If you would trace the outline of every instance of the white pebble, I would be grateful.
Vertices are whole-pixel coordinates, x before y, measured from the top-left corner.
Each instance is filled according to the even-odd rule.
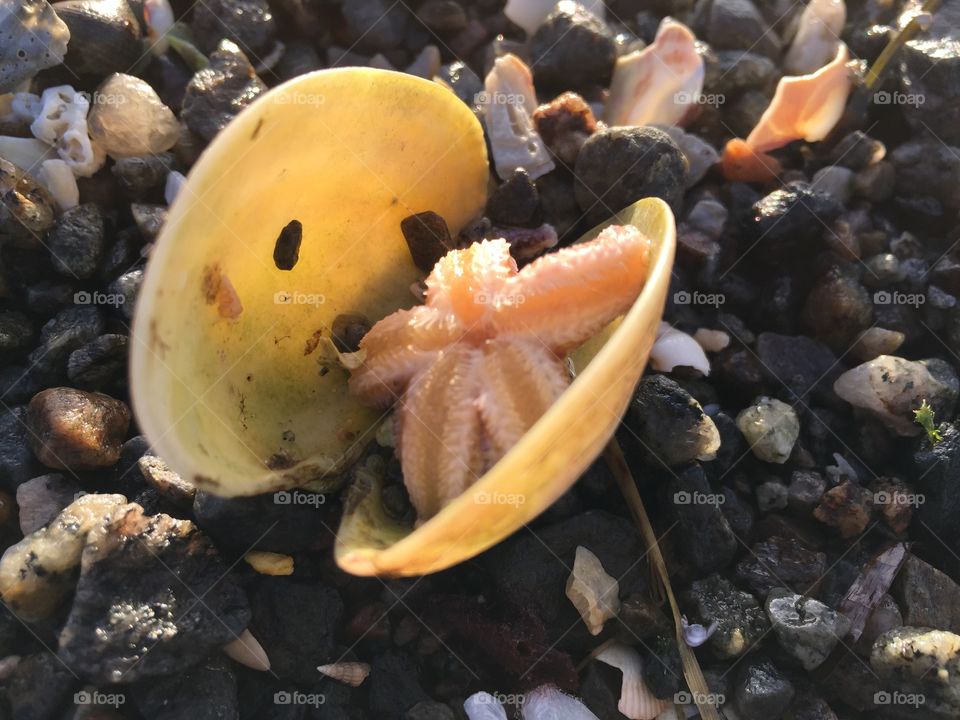
[[[60,159],[52,159],[42,162],[36,177],[48,190],[61,211],[65,211],[77,206],[79,202],[79,190],[74,173],[68,164]]]
[[[469,697],[464,703],[464,708],[469,720],[507,720],[506,711],[496,698],[489,693],[481,691]]]
[[[704,328],[698,328],[693,336],[694,340],[707,352],[718,352],[729,346],[730,342],[730,337],[726,332],[722,331]]]
[[[176,142],[180,133],[180,126],[174,114],[162,101],[150,85],[141,79],[121,73],[115,73],[105,80],[97,90],[94,105],[90,112],[89,125],[91,138],[102,146],[110,157],[121,158],[160,153],[170,149]]]
[[[165,184],[164,197],[168,206],[172,205],[174,201],[181,191],[186,181],[186,177],[178,171],[170,171],[167,176]]]
[[[692,367],[707,376],[710,372],[710,365],[702,347],[695,339],[688,334],[675,329],[665,322],[661,322],[658,331],[658,336],[651,350],[650,357],[650,364],[653,369],[663,372],[671,372],[677,367],[685,366]]]

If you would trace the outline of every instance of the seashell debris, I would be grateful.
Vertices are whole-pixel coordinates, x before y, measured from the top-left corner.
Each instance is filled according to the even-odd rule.
[[[778,83],[773,99],[757,124],[746,139],[746,145],[756,153],[765,153],[799,139],[814,142],[821,140],[833,129],[843,112],[852,87],[848,67],[849,53],[846,45],[840,42],[834,60],[813,73],[801,76],[784,76]]]
[[[326,676],[353,687],[359,687],[369,675],[371,671],[371,667],[368,663],[354,662],[339,662],[337,663],[329,664],[318,666],[317,670],[322,674]]]
[[[244,560],[258,573],[273,576],[288,576],[293,574],[294,570],[294,560],[291,556],[282,554],[264,551],[250,551],[244,555]]]
[[[70,35],[68,27],[58,16],[47,0],[17,0],[0,4],[0,35],[3,39],[0,49],[0,94],[13,92],[36,75],[39,71],[62,63],[65,56]]]
[[[268,657],[262,646],[251,633],[248,629],[244,629],[235,640],[223,647],[223,653],[240,664],[255,670],[265,672],[270,670],[271,665]]]
[[[692,367],[708,376],[710,372],[710,365],[702,347],[692,336],[674,328],[665,322],[661,322],[658,331],[657,339],[650,352],[650,364],[653,369],[663,372],[670,372],[678,366],[687,366]]]
[[[60,158],[43,161],[36,176],[39,181],[47,188],[60,211],[65,211],[77,206],[79,202],[79,190],[74,173],[69,165]]]
[[[620,698],[618,704],[618,711],[631,720],[653,720],[670,706],[669,702],[656,698],[644,682],[642,658],[635,649],[622,643],[617,642],[611,644],[594,657],[595,659],[620,670],[623,675]]]
[[[543,141],[536,129],[532,116],[537,107],[537,102],[530,69],[520,58],[512,54],[507,54],[495,60],[494,66],[485,79],[485,91],[477,97],[487,130],[497,173],[504,180],[510,179],[516,169],[523,168],[533,180],[553,170],[555,166]]]
[[[555,687],[548,685],[543,685],[527,694],[521,712],[523,720],[556,720],[560,718],[564,720],[600,720],[580,700],[562,692]]]
[[[505,709],[495,697],[489,693],[482,691],[470,696],[464,703],[464,710],[468,716],[468,720],[508,720]]]
[[[688,27],[670,18],[665,18],[660,24],[654,43],[642,50],[632,52],[618,59],[614,71],[604,117],[608,125],[677,125],[700,100],[704,77],[704,65],[696,47],[696,37]]]
[[[846,19],[846,6],[844,0],[812,0],[804,9],[800,17],[798,30],[783,61],[784,72],[789,75],[800,76],[815,72],[831,60],[836,54]]]
[[[599,559],[588,549],[582,546],[577,546],[573,568],[566,585],[566,595],[580,613],[586,626],[592,635],[597,635],[601,632],[606,621],[616,616],[620,608],[618,581],[606,573]]]
[[[40,99],[40,108],[35,119],[31,125],[31,131],[37,139],[56,146],[58,155],[69,165],[76,176],[89,177],[96,173],[105,163],[106,155],[102,148],[92,141],[88,131],[87,121],[90,103],[86,95],[78,92],[68,84],[45,89]]]
[[[718,622],[715,620],[707,627],[697,623],[691,624],[687,621],[686,616],[682,616],[681,621],[684,640],[688,646],[695,648],[704,644],[714,633],[718,626]]]

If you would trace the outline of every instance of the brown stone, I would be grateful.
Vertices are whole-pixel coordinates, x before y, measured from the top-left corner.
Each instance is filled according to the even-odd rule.
[[[130,411],[126,404],[107,395],[62,387],[45,390],[34,396],[28,407],[27,422],[30,432],[30,443],[34,453],[41,463],[52,469],[86,470],[113,466],[118,460],[130,421]]]

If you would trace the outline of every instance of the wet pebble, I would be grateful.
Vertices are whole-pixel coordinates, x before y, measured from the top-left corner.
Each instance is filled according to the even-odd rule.
[[[408,18],[405,7],[385,0],[354,0],[343,5],[342,12],[348,30],[360,51],[373,52],[388,50],[397,46],[403,41],[408,22]],[[459,57],[467,57],[470,53],[454,53]]]
[[[810,671],[823,663],[837,644],[848,632],[850,624],[848,619],[817,600],[790,592],[784,589],[772,589],[768,595],[765,607],[774,631],[783,650],[799,661],[805,670]]]
[[[31,175],[22,171],[11,163],[0,157],[0,240],[22,247],[40,247],[43,234],[54,225],[56,216],[55,203],[49,192]]]
[[[6,360],[19,354],[29,349],[34,338],[34,330],[33,325],[28,316],[20,312],[9,310],[0,312],[0,359]]]
[[[806,398],[810,392],[830,389],[830,381],[840,374],[841,369],[833,352],[823,344],[805,335],[787,335],[771,332],[765,332],[758,335],[756,341],[756,353],[761,363],[774,382],[775,387],[787,387],[797,398]]]
[[[651,127],[615,127],[597,132],[585,142],[577,159],[575,190],[577,202],[591,223],[598,223],[637,200],[646,197],[659,197],[678,210],[686,182],[687,165],[682,152],[673,140],[664,132]]]
[[[627,424],[638,437],[644,451],[645,461],[655,467],[673,467],[697,460],[709,460],[714,458],[720,446],[720,435],[712,419],[705,414],[699,403],[676,382],[664,375],[655,374],[644,377],[638,385],[628,412]]]
[[[577,3],[567,0],[561,2],[536,31],[530,41],[533,68],[537,89],[550,87],[561,90],[578,90],[596,85],[605,86],[609,83],[616,58],[616,49],[613,35],[603,21]]]
[[[914,100],[900,103],[900,111],[916,133],[932,132],[941,142],[953,145],[960,144],[960,103],[956,100],[960,90],[960,36],[954,27],[948,35],[938,37],[936,32],[912,40],[906,43],[900,54],[900,82],[903,95]]]
[[[780,717],[790,704],[796,694],[793,685],[783,672],[767,659],[757,658],[741,667],[738,672],[734,693],[734,702],[739,716],[743,720],[767,720]]]
[[[163,186],[170,171],[175,165],[174,154],[167,152],[157,154],[126,157],[116,161],[110,169],[120,187],[129,198],[137,200],[143,199],[147,194],[157,190]]]
[[[480,77],[466,64],[461,61],[456,61],[442,66],[437,76],[446,83],[461,100],[471,107],[475,105],[478,94],[484,90],[484,84]]]
[[[840,266],[835,265],[819,278],[807,297],[802,312],[803,320],[817,338],[838,351],[845,350],[858,334],[869,327],[873,319],[873,304],[871,295],[853,274]]]
[[[143,55],[142,36],[140,22],[128,3],[124,0],[105,2],[78,0],[67,0],[56,5],[56,12],[69,28],[70,38],[64,64],[71,80],[83,75],[101,79],[112,73],[129,71]]]
[[[80,490],[77,484],[59,474],[50,474],[36,477],[18,486],[16,490],[16,499],[19,512],[20,527],[24,537],[49,523],[65,508],[75,500]]]
[[[698,13],[694,20],[693,27],[698,37],[710,43],[712,47],[718,50],[747,50],[775,59],[779,56],[781,45],[776,33],[772,32],[761,14],[751,0],[718,0],[710,3],[698,3]]]
[[[917,556],[910,554],[904,562],[891,588],[891,594],[898,604],[905,625],[935,628],[960,633],[960,586],[948,575]]]
[[[812,470],[797,470],[792,473],[788,489],[788,508],[801,517],[808,517],[819,503],[826,489],[826,481],[820,473]]]
[[[794,183],[783,189],[776,190],[755,203],[745,228],[750,241],[746,248],[756,243],[756,248],[767,258],[782,261],[810,254],[812,248],[818,246],[825,226],[829,226],[842,210],[840,203],[824,194],[816,192],[802,184]]]
[[[95,274],[105,249],[105,232],[104,221],[98,206],[92,203],[87,203],[68,210],[63,214],[47,240],[55,269],[65,276],[82,279],[91,277]]]
[[[525,170],[518,168],[509,178],[492,192],[487,201],[486,214],[494,224],[535,228],[542,223],[543,216],[536,187]]]
[[[135,308],[136,299],[143,280],[144,270],[136,269],[122,275],[108,285],[108,294],[114,297],[124,317],[132,321]]]
[[[766,462],[781,464],[786,462],[799,435],[800,423],[796,413],[790,405],[774,398],[762,396],[755,400],[753,404],[739,413],[736,419],[737,426],[743,435],[755,456]]]
[[[234,118],[237,114],[265,91],[266,87],[256,74],[252,65],[237,45],[228,40],[222,40],[215,51],[209,57],[209,65],[195,74],[188,85],[184,97],[181,117],[189,129],[204,140],[209,141]]]
[[[854,172],[848,168],[836,165],[832,165],[819,169],[813,176],[811,186],[813,190],[829,195],[842,204],[846,205],[852,197],[853,192]]]
[[[417,17],[430,29],[442,35],[457,33],[466,29],[468,24],[468,17],[463,5],[455,0],[426,0],[417,10]]]
[[[754,596],[738,588],[725,578],[717,574],[713,574],[703,579],[693,582],[683,598],[690,620],[706,627],[716,621],[717,629],[706,644],[719,658],[730,659],[738,657],[751,650],[766,635],[770,628],[768,618]]]
[[[0,484],[11,490],[15,490],[17,486],[30,479],[34,460],[29,441],[30,435],[26,420],[27,408],[18,406],[10,408],[0,408]]]
[[[237,690],[238,681],[234,671],[226,659],[214,657],[187,670],[181,674],[139,683],[132,686],[129,692],[130,700],[145,720],[178,720],[187,716],[194,720],[226,720],[239,717]]]
[[[27,421],[31,435],[31,446],[37,458],[48,467],[56,469],[82,470],[108,467],[117,462],[130,420],[130,410],[123,402],[102,394],[62,387],[49,389],[35,395],[28,406]]]
[[[438,260],[454,247],[447,224],[441,216],[432,211],[425,211],[405,218],[401,221],[401,230],[407,243],[413,262],[423,273],[430,273]]]
[[[907,627],[891,629],[877,639],[870,653],[870,665],[876,674],[892,689],[898,692],[923,698],[922,707],[936,717],[955,717],[960,714],[960,636],[950,632],[922,627]]]
[[[722,94],[725,99],[750,89],[763,90],[774,82],[779,76],[779,69],[771,59],[760,54],[735,50],[720,50],[716,54],[718,60],[713,78],[709,72],[704,81],[704,94]]]
[[[708,199],[699,201],[692,209],[686,218],[686,222],[695,229],[703,233],[713,240],[718,239],[722,233],[728,217],[728,211],[723,204],[717,201]]]
[[[736,578],[744,583],[759,596],[765,598],[770,589],[787,585],[788,589],[801,594],[807,594],[815,584],[821,580],[826,570],[826,557],[823,553],[811,551],[804,547],[795,539],[775,535],[752,546],[751,552],[736,565]]]
[[[720,507],[723,502],[723,496],[713,492],[699,463],[693,463],[685,468],[667,483],[667,496],[670,502],[669,513],[677,523],[677,534],[669,537],[668,542],[675,543],[679,556],[689,568],[694,577],[701,577],[714,570],[725,567],[733,560],[739,547],[737,539]]]
[[[901,144],[894,149],[890,156],[896,172],[896,189],[898,197],[907,198],[912,196],[931,197],[946,207],[953,210],[960,209],[960,149],[933,139],[927,139],[920,137]]]
[[[126,335],[108,334],[100,336],[78,348],[69,356],[67,364],[67,377],[76,387],[84,390],[99,391],[118,390],[126,381],[127,353],[128,340]]]
[[[252,57],[264,57],[271,51],[276,32],[276,24],[269,4],[264,0],[207,0],[202,4],[196,6],[193,10],[190,28],[200,50],[208,55],[217,48],[222,39],[230,40]]]
[[[68,667],[50,651],[32,654],[22,658],[14,670],[9,682],[7,694],[12,718],[28,720],[52,720],[63,706],[69,702],[73,693],[80,683]]]

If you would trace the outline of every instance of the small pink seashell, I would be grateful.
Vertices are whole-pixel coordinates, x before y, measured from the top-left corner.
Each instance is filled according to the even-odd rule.
[[[623,715],[631,720],[652,720],[669,707],[670,703],[655,697],[644,682],[642,670],[643,666],[642,658],[634,648],[621,643],[613,643],[594,658],[621,670],[623,678],[618,709]]]
[[[697,103],[702,91],[704,72],[703,61],[696,49],[696,38],[692,31],[683,24],[666,17],[660,24],[654,43],[643,50],[630,53],[618,59],[614,71],[604,118],[608,125],[677,125]]]
[[[773,98],[757,125],[746,139],[746,145],[756,153],[766,153],[799,139],[814,142],[821,140],[831,131],[844,112],[847,100],[852,88],[849,71],[846,66],[849,56],[847,46],[840,42],[835,58],[828,64],[812,74],[800,76],[784,76],[779,82]]]
[[[331,678],[353,687],[359,687],[369,675],[372,667],[367,663],[353,662],[340,662],[338,663],[323,665],[317,668],[320,673]]]

